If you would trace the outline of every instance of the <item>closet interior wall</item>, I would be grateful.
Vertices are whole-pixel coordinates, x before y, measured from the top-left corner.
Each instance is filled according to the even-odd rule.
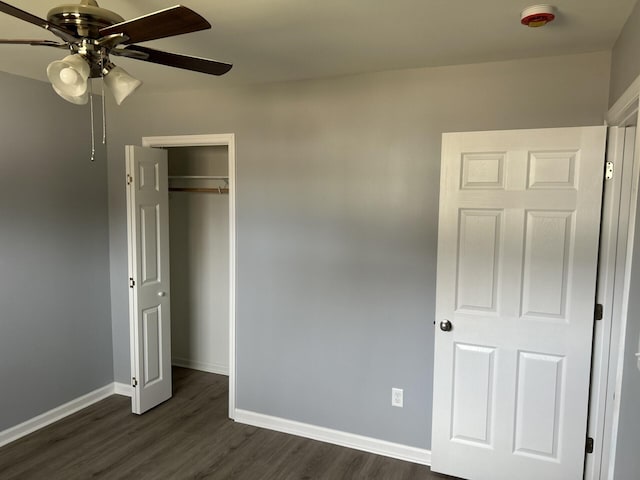
[[[169,188],[171,295],[171,319],[172,361],[174,365],[227,375],[229,371],[229,198],[224,192],[225,180],[184,178],[187,177],[228,176],[228,151],[227,146],[169,147]],[[223,193],[194,191],[198,189],[218,189]],[[172,191],[172,186],[184,188],[188,191]]]

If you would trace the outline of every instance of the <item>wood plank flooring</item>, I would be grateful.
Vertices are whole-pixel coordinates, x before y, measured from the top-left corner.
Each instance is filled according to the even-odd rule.
[[[432,473],[427,467],[285,434],[235,423],[227,418],[228,402],[228,377],[180,368],[174,368],[174,398],[141,416],[130,413],[130,398],[115,395],[0,449],[0,479],[40,480],[107,479],[225,479],[257,480],[304,479],[430,480],[452,478]]]

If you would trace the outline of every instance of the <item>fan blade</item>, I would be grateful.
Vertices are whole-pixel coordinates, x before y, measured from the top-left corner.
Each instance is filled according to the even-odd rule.
[[[130,39],[123,43],[128,44],[137,43],[203,30],[211,28],[210,23],[200,15],[188,8],[180,5],[172,7],[130,20],[106,27],[100,30],[100,34],[104,36],[114,34],[123,33]]]
[[[199,72],[214,75],[222,75],[228,72],[232,68],[231,64],[224,63],[202,58],[182,55],[152,49],[135,45],[130,45],[120,49],[113,49],[110,53],[117,55],[169,66]]]
[[[59,43],[54,41],[46,40],[40,40],[22,39],[18,40],[6,39],[0,39],[0,44],[30,45],[37,46],[47,46],[59,48],[63,48],[67,49],[69,46],[65,43]]]
[[[73,34],[73,33],[65,29],[54,24],[4,2],[0,1],[0,12],[2,12],[15,17],[19,19],[35,25],[48,30],[66,42],[75,43],[78,39]]]

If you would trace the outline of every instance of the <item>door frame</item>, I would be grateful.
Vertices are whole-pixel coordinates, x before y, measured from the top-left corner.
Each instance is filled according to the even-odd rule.
[[[229,418],[235,419],[236,403],[236,182],[235,133],[219,134],[184,135],[174,136],[156,136],[142,137],[142,146],[157,148],[206,146],[226,146],[228,150],[229,204],[229,332]]]
[[[599,265],[598,294],[597,303],[604,304],[604,315],[600,325],[595,325],[594,342],[588,435],[594,439],[594,453],[586,456],[584,480],[612,480],[615,459],[616,441],[618,427],[624,346],[630,283],[630,275],[640,172],[640,139],[636,135],[633,155],[624,155],[624,129],[620,128],[610,133],[606,159],[615,162],[614,181],[606,186],[604,201],[613,201],[612,207],[603,212],[601,231],[601,249]],[[624,127],[629,125],[638,114],[640,103],[640,75],[609,110],[605,122],[611,127]]]

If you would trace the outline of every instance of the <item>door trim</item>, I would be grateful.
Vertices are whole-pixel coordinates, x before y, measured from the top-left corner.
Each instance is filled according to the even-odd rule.
[[[589,435],[595,439],[594,452],[586,458],[585,480],[612,480],[613,474],[619,416],[619,406],[622,372],[621,356],[624,351],[624,328],[626,321],[629,290],[629,279],[633,246],[640,165],[640,139],[636,135],[634,152],[632,158],[623,159],[623,151],[618,151],[624,130],[620,128],[618,137],[610,137],[607,155],[612,153],[622,160],[617,170],[622,176],[611,185],[612,197],[617,198],[617,204],[603,214],[601,235],[604,243],[608,238],[616,252],[602,260],[599,270],[599,292],[608,292],[604,302],[610,302],[608,312],[603,318],[603,326],[595,331],[592,376],[593,389],[590,396]],[[627,127],[637,115],[640,105],[640,75],[608,111],[606,124],[613,127]],[[594,348],[598,342],[602,344],[602,349]]]
[[[620,97],[609,110],[606,117],[606,123],[611,126],[626,126],[632,117],[638,112],[640,97],[640,75],[635,80]]]
[[[228,151],[229,201],[229,418],[235,419],[236,411],[236,288],[236,170],[235,147],[235,134],[230,133],[226,134],[215,134],[142,137],[142,146],[159,148],[174,147],[209,146],[227,146]]]

